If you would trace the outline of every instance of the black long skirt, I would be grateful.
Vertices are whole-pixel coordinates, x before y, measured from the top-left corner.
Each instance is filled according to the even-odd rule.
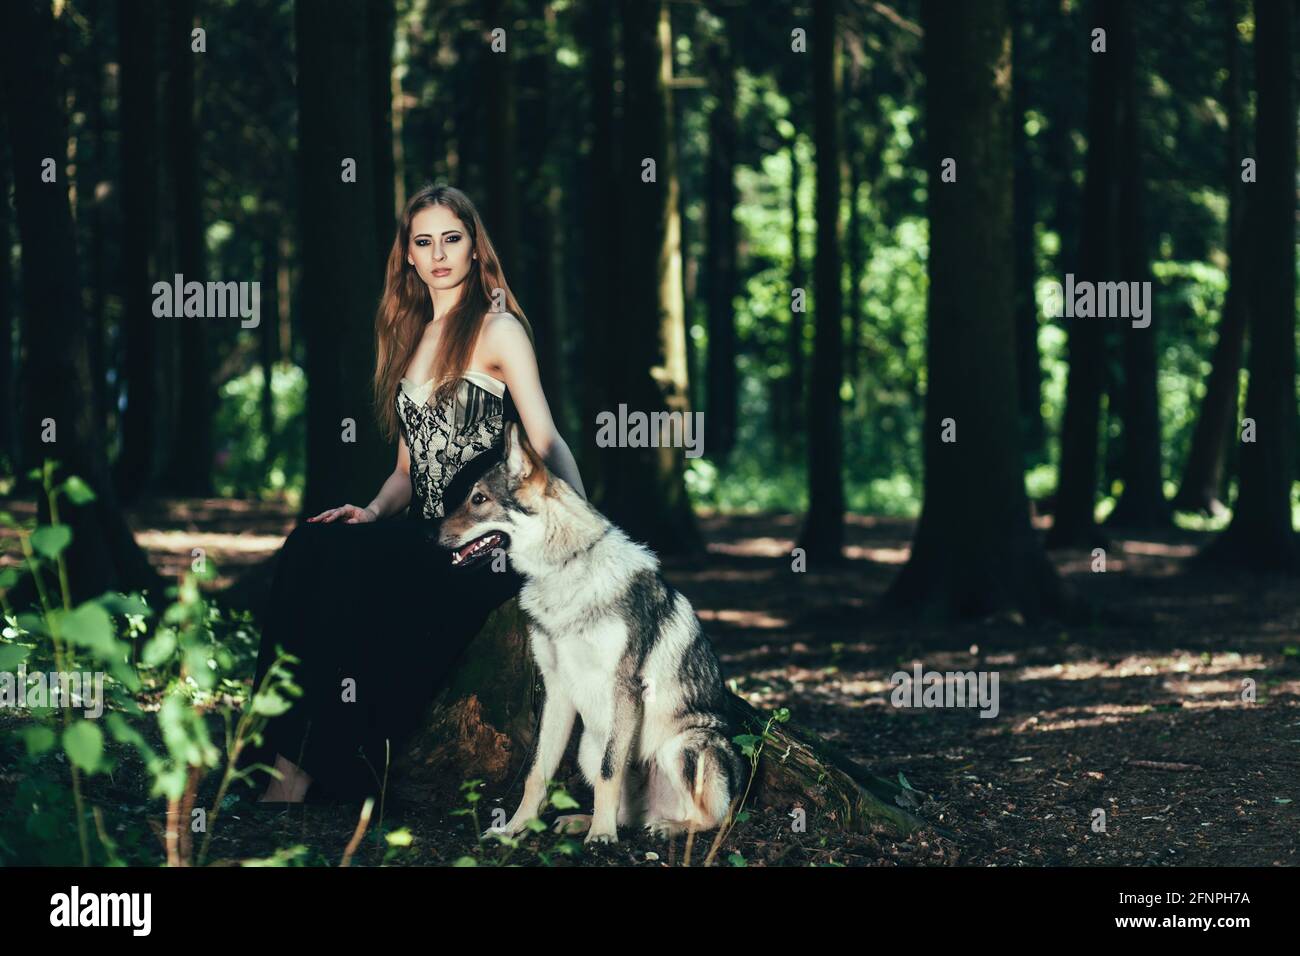
[[[301,660],[293,669],[296,682],[305,692],[286,713],[269,720],[261,746],[245,748],[237,765],[273,764],[277,752],[313,777],[312,794],[348,800],[380,793],[387,759],[394,759],[460,656],[492,611],[519,591],[523,581],[513,569],[493,570],[488,560],[467,569],[450,564],[451,552],[435,542],[440,521],[394,518],[368,523],[300,523],[289,536],[280,553],[263,627],[254,686],[256,690],[275,658],[277,644]],[[270,778],[258,774],[258,790]]]

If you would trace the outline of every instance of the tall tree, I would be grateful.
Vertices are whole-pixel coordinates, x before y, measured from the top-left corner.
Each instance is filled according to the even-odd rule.
[[[844,513],[842,411],[843,306],[842,302],[840,136],[838,113],[840,77],[840,52],[836,37],[835,0],[814,0],[810,53],[813,73],[816,176],[817,251],[814,266],[815,335],[812,374],[808,395],[808,468],[809,510],[797,545],[805,550],[809,564],[834,562],[842,559]]]
[[[120,86],[122,251],[123,349],[122,377],[125,382],[126,406],[122,414],[122,452],[116,464],[117,482],[126,501],[153,487],[157,466],[159,349],[157,321],[152,313],[152,285],[159,279],[155,256],[157,211],[157,141],[155,35],[158,17],[155,0],[118,0]]]
[[[708,342],[705,407],[706,411],[705,448],[710,456],[724,461],[734,448],[737,419],[738,394],[735,315],[733,303],[736,281],[737,233],[735,219],[737,195],[734,179],[737,146],[736,77],[731,47],[730,14],[724,9],[717,11],[724,27],[708,46],[704,56],[709,85],[716,99],[709,117],[709,144],[706,188],[706,261],[704,281],[707,291]]]
[[[928,371],[924,440],[925,484],[923,508],[909,560],[886,595],[886,605],[918,609],[939,617],[979,616],[1005,611],[1030,615],[1052,610],[1060,596],[1059,583],[1031,528],[1023,478],[1017,401],[1012,233],[1013,177],[1011,163],[1011,47],[1005,0],[953,5],[939,0],[923,0],[926,132],[930,175],[927,200],[930,228],[928,315]],[[948,158],[956,162],[956,181],[940,182],[940,163]]]
[[[396,166],[394,148],[393,48],[396,23],[394,0],[372,0],[366,7],[370,66],[367,72],[374,159],[375,220],[378,240],[375,247],[381,276],[386,266],[392,236],[395,231],[397,212],[395,205]]]
[[[787,393],[778,405],[774,421],[777,434],[789,434],[804,420],[805,398],[805,354],[804,311],[791,308],[787,339],[789,368]],[[789,141],[791,176],[789,197],[791,220],[791,266],[790,275],[791,289],[807,291],[807,278],[802,249],[802,222],[799,199],[802,178],[798,152],[800,135],[797,124]],[[788,447],[793,450],[795,442]]]
[[[1091,547],[1105,540],[1096,527],[1094,514],[1098,479],[1100,406],[1105,378],[1106,338],[1104,319],[1074,317],[1065,319],[1068,335],[1068,372],[1065,409],[1061,431],[1061,452],[1053,525],[1046,540],[1049,547]],[[1070,269],[1080,280],[1095,282],[1119,280],[1115,237],[1119,211],[1118,74],[1109,52],[1090,53],[1087,131],[1088,146],[1082,230],[1077,269]],[[1108,42],[1115,32],[1120,0],[1094,0],[1090,28],[1080,42],[1087,43],[1092,30],[1103,29]]]
[[[187,281],[206,281],[205,246],[198,153],[199,132],[194,121],[196,60],[202,55],[192,50],[191,34],[194,24],[194,0],[177,0],[168,7],[166,26],[170,77],[166,93],[170,127],[168,142],[172,172],[176,260],[177,270]],[[179,325],[180,373],[178,382],[179,398],[170,446],[169,489],[179,495],[206,496],[212,493],[214,390],[211,380],[208,317],[177,317],[165,320]]]
[[[376,213],[368,44],[356,40],[366,35],[367,13],[364,0],[323,0],[295,6],[298,72],[300,216],[300,304],[307,356],[307,483],[303,505],[306,515],[372,494],[379,480],[392,467],[391,452],[379,434],[370,399],[370,382],[374,367],[374,317],[381,279],[375,265]]]
[[[1154,315],[1154,295],[1147,301],[1147,326],[1134,326],[1131,321],[1121,322],[1118,332],[1123,344],[1123,418],[1121,472],[1123,491],[1107,521],[1108,525],[1147,529],[1170,527],[1173,515],[1163,493],[1160,421],[1157,388],[1157,340],[1159,325]],[[1125,159],[1120,165],[1118,236],[1121,274],[1128,282],[1151,283],[1149,247],[1144,214],[1146,186],[1143,174],[1143,146],[1139,119],[1141,103],[1133,6],[1120,3],[1112,43],[1119,73],[1120,150]]]
[[[491,231],[496,249],[507,270],[519,262],[519,183],[517,177],[517,101],[514,62],[521,53],[520,42],[523,36],[513,29],[513,0],[484,0],[484,32],[503,30],[502,36],[485,36],[481,61],[482,79],[482,100],[476,114],[481,120],[484,133],[483,156],[485,175],[483,202],[487,229]]]
[[[1032,38],[1029,34],[1031,19],[1022,0],[1014,4],[1013,45],[1013,121],[1014,197],[1013,230],[1015,246],[1015,291],[1017,367],[1021,429],[1024,449],[1034,460],[1041,457],[1046,436],[1041,407],[1042,375],[1038,342],[1039,321],[1035,290],[1037,276],[1035,227],[1037,220],[1036,174],[1026,129],[1030,100],[1031,56]]]
[[[1251,281],[1249,377],[1245,417],[1255,433],[1249,437],[1243,425],[1238,495],[1231,524],[1207,549],[1206,556],[1261,570],[1295,569],[1298,555],[1291,513],[1291,494],[1295,478],[1296,388],[1295,240],[1296,108],[1293,63],[1293,4],[1264,1],[1255,3],[1256,140],[1257,182],[1248,186],[1248,205],[1254,243]]]
[[[75,236],[69,200],[66,165],[67,125],[63,109],[65,87],[57,57],[56,30],[49,4],[38,0],[17,0],[0,6],[0,83],[10,136],[18,229],[22,250],[22,332],[26,363],[19,420],[28,468],[51,458],[60,463],[56,481],[70,474],[81,477],[95,493],[94,501],[78,504],[66,496],[60,502],[59,521],[71,528],[72,538],[67,555],[70,591],[77,603],[107,589],[160,591],[161,581],[136,543],[122,513],[108,468],[90,377],[89,327],[82,307]],[[51,519],[43,495],[38,495],[41,520]]]
[[[2,111],[0,114],[0,459],[7,461],[14,472],[19,473],[20,452],[14,411],[18,396],[17,391],[14,340],[15,329],[13,303],[14,287],[10,260],[11,242],[8,163],[10,162],[6,128]]]
[[[611,343],[613,360],[625,363],[621,386],[614,396],[631,411],[681,413],[684,419],[690,412],[688,400],[677,161],[671,97],[672,39],[667,7],[662,1],[624,0],[621,4],[624,55],[623,210],[621,287]],[[698,550],[700,539],[685,487],[685,451],[673,445],[672,427],[666,423],[657,436],[658,448],[608,448],[604,468],[609,478],[607,511],[629,534],[665,554]]]
[[[1228,281],[1210,372],[1180,487],[1173,504],[1176,509],[1218,516],[1228,512],[1220,497],[1225,482],[1227,451],[1238,430],[1237,413],[1241,365],[1247,322],[1249,255],[1244,227],[1246,202],[1241,165],[1245,152],[1242,124],[1241,70],[1239,46],[1237,0],[1221,0],[1227,68],[1222,95],[1228,122],[1225,168],[1229,204],[1227,225]]]
[[[534,160],[531,175],[520,179],[518,193],[524,220],[529,223],[530,242],[518,245],[519,261],[513,264],[512,274],[520,277],[530,322],[535,335],[540,374],[554,417],[562,431],[567,431],[569,406],[568,377],[564,371],[565,346],[568,338],[565,330],[561,276],[565,273],[564,246],[559,234],[563,216],[557,170],[561,166],[553,144],[564,136],[557,128],[567,111],[555,108],[556,92],[554,88],[552,63],[555,53],[555,12],[553,4],[546,2],[538,13],[535,31],[529,30],[530,47],[523,61],[517,94],[524,119],[517,134]]]
[[[620,263],[619,171],[625,165],[616,158],[620,138],[615,133],[614,58],[612,4],[589,1],[580,7],[579,34],[585,55],[584,74],[590,92],[587,141],[590,145],[583,164],[584,179],[590,186],[584,193],[583,222],[591,250],[600,250],[606,263]],[[582,436],[581,469],[584,483],[593,501],[608,503],[605,453],[595,444],[597,415],[617,407],[614,397],[622,370],[611,346],[614,339],[609,316],[613,307],[617,278],[608,267],[582,269],[584,279],[580,290],[584,295],[582,349]]]

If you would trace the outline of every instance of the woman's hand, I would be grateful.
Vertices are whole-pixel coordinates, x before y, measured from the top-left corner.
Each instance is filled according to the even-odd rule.
[[[340,507],[327,510],[316,516],[306,519],[310,522],[321,522],[328,523],[343,517],[345,523],[361,523],[378,521],[378,516],[369,508],[359,508],[350,504],[346,504]]]

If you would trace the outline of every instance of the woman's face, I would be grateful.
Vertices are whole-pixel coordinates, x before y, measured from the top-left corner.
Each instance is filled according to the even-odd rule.
[[[472,250],[469,235],[460,219],[447,206],[433,205],[420,210],[412,218],[410,239],[407,252],[407,261],[415,267],[420,277],[431,290],[451,289],[460,284],[468,275],[471,265]]]

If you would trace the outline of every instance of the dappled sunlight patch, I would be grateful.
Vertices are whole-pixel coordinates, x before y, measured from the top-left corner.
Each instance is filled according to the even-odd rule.
[[[732,609],[698,609],[697,614],[702,622],[720,622],[743,628],[762,629],[784,628],[789,626],[790,622],[787,618],[777,617],[758,610]]]
[[[1116,661],[1110,662],[1093,659],[1058,663],[1045,666],[1028,666],[1020,670],[1015,679],[1021,681],[1049,680],[1060,681],[1072,681],[1113,678],[1148,677],[1179,673],[1195,673],[1203,675],[1224,674],[1242,670],[1264,670],[1268,666],[1260,655],[1242,655],[1233,651],[1213,656],[1207,663],[1203,656],[1188,653],[1166,656],[1131,655]]]
[[[910,547],[868,547],[853,545],[849,545],[844,548],[845,556],[853,560],[869,560],[876,563],[899,565],[905,564],[910,555]]]

